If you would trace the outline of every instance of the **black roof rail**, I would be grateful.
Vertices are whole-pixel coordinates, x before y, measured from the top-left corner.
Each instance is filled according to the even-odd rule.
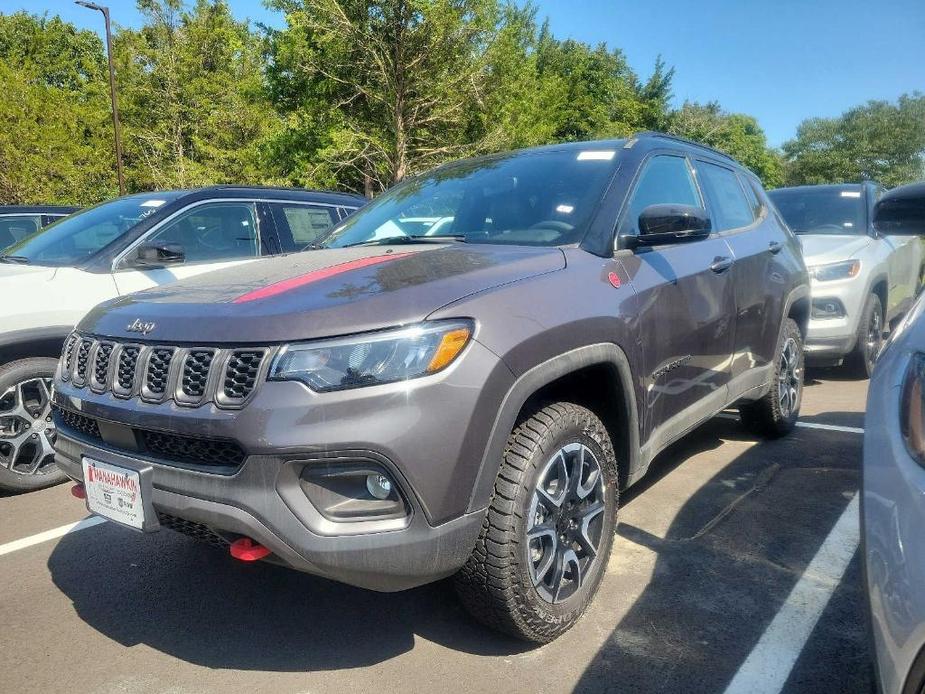
[[[707,151],[726,159],[734,163],[739,166],[742,166],[734,157],[722,151],[699,142],[692,140],[683,137],[656,131],[644,131],[633,134],[632,139],[647,137],[663,138]]]

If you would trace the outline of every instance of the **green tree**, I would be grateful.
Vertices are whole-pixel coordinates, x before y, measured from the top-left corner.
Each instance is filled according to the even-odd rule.
[[[122,29],[117,35],[115,51],[125,133],[125,152],[130,188],[141,189],[195,186],[224,182],[259,183],[265,180],[264,146],[280,124],[265,91],[263,41],[246,22],[235,21],[225,0],[199,0],[188,10],[181,0],[139,0],[138,5],[146,21],[139,30]]]
[[[668,120],[668,132],[711,146],[730,155],[758,175],[766,187],[773,188],[783,183],[783,167],[780,154],[768,146],[766,136],[754,117],[743,114],[726,113],[716,101],[705,104],[685,102],[682,107],[671,114]]]
[[[108,98],[105,88],[105,58],[102,43],[94,32],[80,30],[56,17],[50,19],[20,12],[10,15],[0,15],[0,88],[4,96],[0,103],[0,203],[91,203],[112,195],[116,189],[111,146],[111,128],[108,124]]]
[[[866,180],[876,180],[890,187],[925,177],[925,94],[901,95],[895,104],[885,101],[871,101],[851,109],[836,118],[813,118],[803,121],[798,128],[796,137],[784,144],[787,182],[794,185]]]

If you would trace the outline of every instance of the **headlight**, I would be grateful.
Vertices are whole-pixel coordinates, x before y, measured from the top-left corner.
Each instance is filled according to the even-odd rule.
[[[825,282],[856,277],[860,273],[861,262],[858,260],[850,260],[830,264],[815,266],[811,266],[809,269],[811,276],[818,281]]]
[[[314,391],[327,392],[383,384],[411,379],[439,372],[455,360],[473,335],[473,324],[468,321],[441,321],[409,327],[328,340],[289,345],[277,356],[271,368],[269,378],[273,380],[295,380],[303,382]]]
[[[905,378],[902,390],[900,413],[900,427],[909,453],[921,464],[925,465],[925,388],[922,383],[925,378],[925,354],[915,354],[911,360]]]

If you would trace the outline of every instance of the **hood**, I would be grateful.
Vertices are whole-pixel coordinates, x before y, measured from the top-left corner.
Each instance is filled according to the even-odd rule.
[[[855,235],[802,234],[798,236],[802,246],[804,259],[807,265],[819,265],[853,258],[872,242],[869,236]]]
[[[173,343],[210,344],[214,343],[265,344],[320,338],[379,329],[422,321],[433,311],[468,295],[565,267],[564,254],[558,249],[503,246],[430,245],[418,244],[388,248],[376,247],[318,250],[278,257],[202,275],[195,278],[112,300],[95,308],[80,324],[81,330],[103,336]],[[134,322],[135,331],[126,330]],[[138,334],[139,325],[147,332]]]
[[[7,281],[31,275],[30,280],[34,280],[47,281],[53,278],[58,268],[8,263],[0,263],[0,286],[6,287],[11,285]]]

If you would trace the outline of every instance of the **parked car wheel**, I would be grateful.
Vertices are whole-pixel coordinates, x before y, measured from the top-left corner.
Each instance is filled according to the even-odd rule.
[[[875,294],[871,294],[866,301],[859,323],[856,346],[849,358],[849,364],[853,371],[861,378],[869,378],[878,357],[883,344],[883,333],[884,329],[883,308],[879,297]]]
[[[466,608],[480,621],[493,628],[522,639],[540,643],[550,642],[573,626],[591,602],[600,584],[612,545],[618,503],[617,464],[611,440],[601,420],[589,410],[574,404],[560,402],[543,407],[520,422],[509,437],[492,498],[476,547],[456,578],[457,591]]]
[[[29,358],[10,363],[0,368],[0,489],[19,492],[40,489],[64,481],[67,477],[54,465],[54,448],[55,430],[51,415],[51,383],[58,361],[51,358]]]
[[[743,422],[751,431],[769,438],[777,438],[790,432],[796,424],[802,399],[804,368],[803,337],[796,322],[788,318],[784,324],[777,351],[773,382],[770,390],[762,399],[740,406],[740,414]]]

